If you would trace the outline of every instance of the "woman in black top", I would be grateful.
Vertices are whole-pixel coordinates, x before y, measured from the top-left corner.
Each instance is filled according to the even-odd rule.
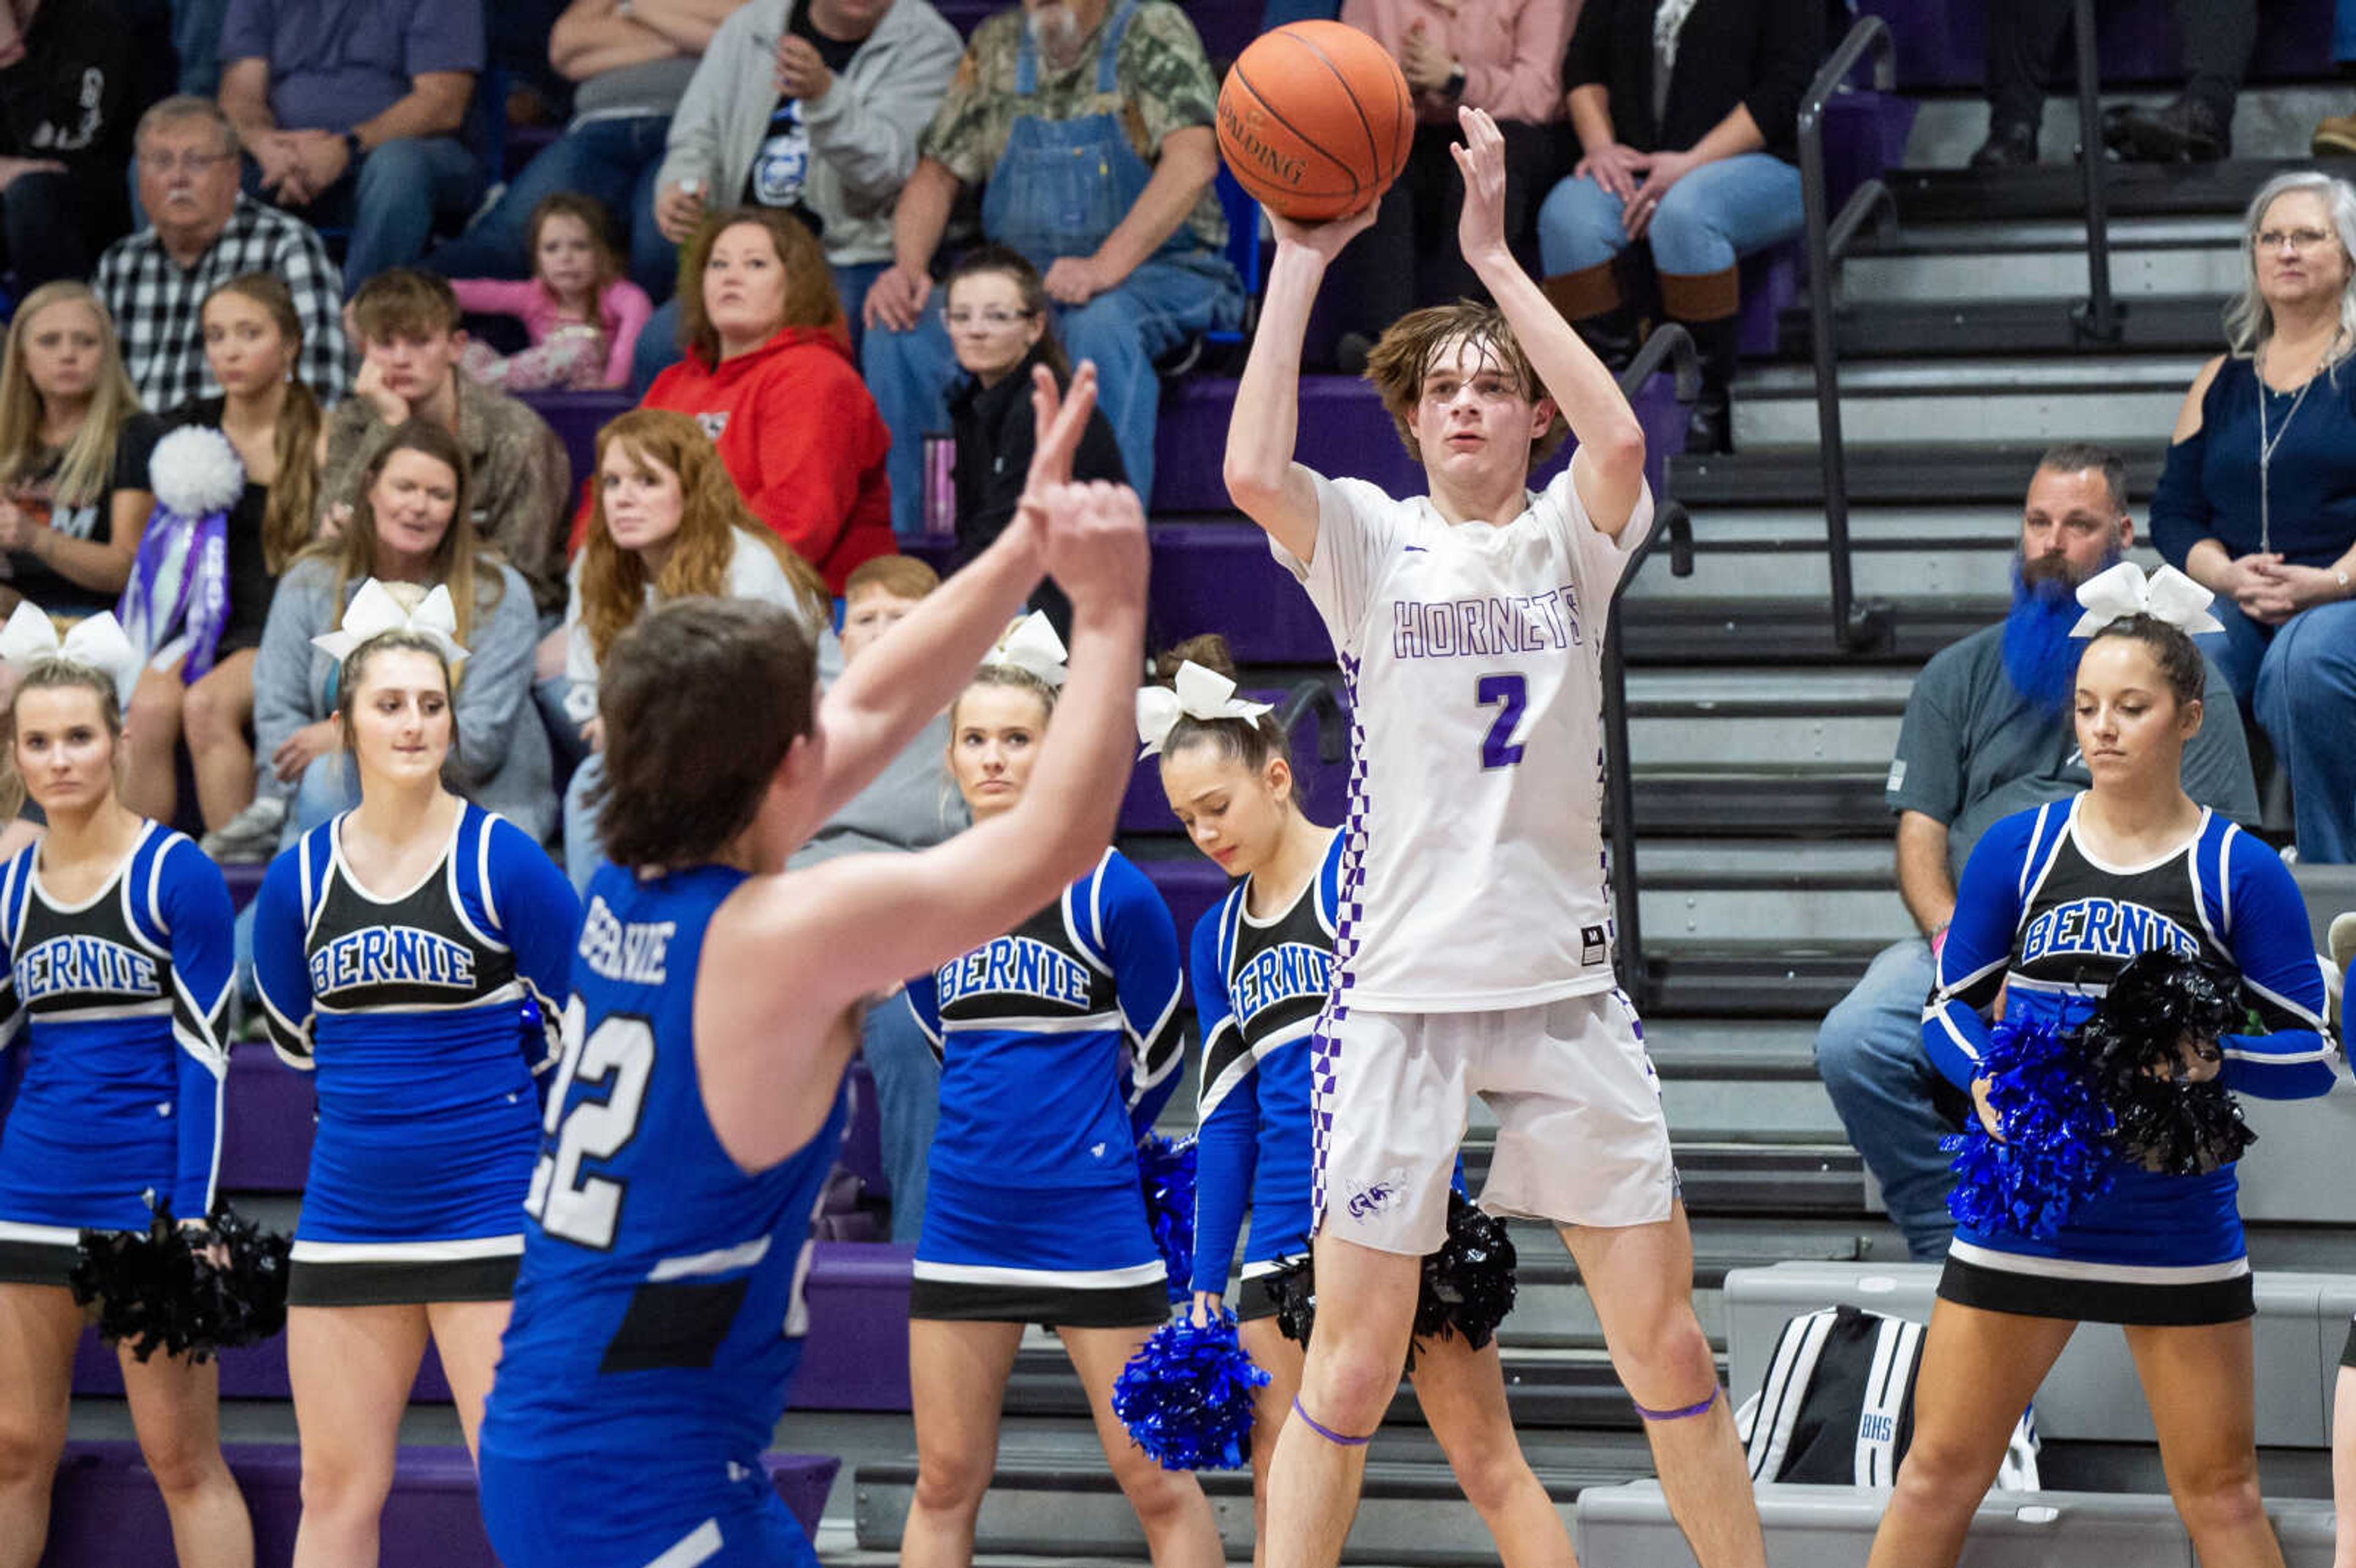
[[[223,395],[188,402],[161,417],[142,416],[125,428],[115,474],[118,491],[137,493],[143,516],[155,506],[150,460],[164,435],[188,425],[216,427],[234,449],[243,466],[244,490],[226,516],[226,614],[217,628],[156,615],[159,645],[133,694],[126,724],[123,798],[136,812],[169,823],[177,807],[175,747],[186,735],[205,828],[219,829],[252,800],[257,779],[246,731],[252,709],[252,671],[279,573],[311,539],[316,512],[320,404],[297,376],[303,330],[287,286],[273,275],[248,272],[220,285],[203,302],[200,315],[208,362]],[[149,528],[173,525],[151,516]],[[190,659],[206,663],[191,678]]]
[[[956,546],[953,565],[962,566],[988,547],[1012,520],[1033,451],[1034,421],[1029,396],[1033,365],[1046,364],[1061,386],[1068,384],[1070,370],[1055,335],[1041,275],[1023,256],[1003,247],[988,244],[965,255],[948,279],[944,318],[958,360],[967,374],[948,396],[955,450]],[[1074,462],[1074,480],[1127,483],[1117,440],[1101,410],[1091,412]],[[1043,581],[1031,602],[1068,636],[1069,603],[1052,582]]]
[[[5,361],[0,361],[0,551],[5,551],[5,579],[0,585],[0,605],[26,599],[54,618],[77,619],[113,607],[128,574],[146,511],[119,493],[113,479],[124,431],[139,413],[137,395],[124,372],[116,333],[104,306],[86,284],[62,280],[44,284],[27,294],[8,329]]]
[[[1702,355],[1704,388],[1688,423],[1687,451],[1731,451],[1729,387],[1738,349],[1738,257],[1790,239],[1803,227],[1801,182],[1795,161],[1796,114],[1826,48],[1826,0],[1589,0],[1573,32],[1563,71],[1570,118],[1584,153],[1570,177],[1558,184],[1540,208],[1538,224],[1547,293],[1607,362],[1623,365],[1636,345],[1635,315],[1623,299],[1614,261],[1635,240],[1649,240],[1665,315],[1688,327]]]

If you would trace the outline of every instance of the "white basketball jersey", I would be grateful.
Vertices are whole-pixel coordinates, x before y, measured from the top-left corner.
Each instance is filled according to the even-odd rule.
[[[1425,496],[1399,502],[1364,480],[1318,478],[1319,535],[1310,564],[1275,545],[1274,554],[1303,583],[1331,634],[1353,701],[1355,757],[1336,946],[1336,1001],[1388,1012],[1474,1011],[1526,1006],[1611,987],[1613,932],[1601,827],[1601,659],[1611,600],[1628,557],[1654,523],[1648,486],[1617,541],[1592,527],[1566,469],[1509,525],[1447,524]]]

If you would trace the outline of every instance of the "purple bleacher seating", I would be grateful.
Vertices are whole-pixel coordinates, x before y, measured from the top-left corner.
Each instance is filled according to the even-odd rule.
[[[533,392],[520,395],[520,400],[539,413],[563,443],[571,465],[575,491],[584,485],[595,468],[595,435],[605,423],[637,406],[637,400],[626,391],[616,390]]]
[[[267,869],[266,863],[230,863],[220,867],[231,898],[233,909],[242,911],[259,892]]]
[[[1325,825],[1337,823],[1346,796],[1348,756],[1328,763],[1320,754],[1320,715],[1312,708],[1297,720],[1289,738],[1298,797],[1311,820]],[[1141,757],[1136,765],[1124,797],[1117,829],[1120,834],[1179,834],[1182,830],[1161,785],[1158,760]],[[1246,691],[1250,699],[1282,703],[1290,694],[1280,688]]]
[[[267,1045],[251,1042],[233,1045],[224,1098],[226,1107],[220,1183],[227,1192],[299,1193],[306,1181],[314,1127],[314,1093],[310,1075],[282,1061]]]
[[[837,1157],[838,1168],[857,1177],[868,1192],[882,1196],[889,1195],[889,1186],[881,1153],[879,1102],[873,1074],[863,1059],[854,1058],[846,1072],[853,1100],[842,1147]],[[884,1005],[903,1006],[895,997]]]
[[[805,1288],[809,1324],[802,1360],[789,1397],[792,1409],[905,1411],[910,1408],[906,1328],[914,1245],[821,1240],[815,1245]]]
[[[221,1398],[246,1400],[284,1400],[291,1398],[284,1339],[282,1334],[258,1345],[224,1351],[220,1356]],[[78,1397],[117,1398],[123,1392],[119,1353],[87,1329],[78,1346],[73,1374],[73,1393]],[[448,1403],[452,1396],[433,1347],[429,1344],[410,1397],[414,1403]]]
[[[1901,90],[1954,89],[1977,92],[1984,83],[1987,0],[1859,0],[1859,12],[1879,16],[1888,22],[1897,43]],[[2098,52],[2106,89],[2139,84],[2174,84],[2182,75],[2180,47],[2170,7],[2140,0],[2099,0]],[[2249,80],[2319,80],[2328,72],[2334,0],[2276,0],[2265,6]],[[2067,43],[2062,74],[2053,84],[2058,91],[2068,92]]]
[[[168,1517],[134,1443],[118,1441],[70,1443],[54,1490],[50,1536],[41,1568],[107,1568],[171,1561]],[[481,1525],[474,1468],[464,1446],[404,1445],[397,1457],[394,1485],[382,1516],[381,1562],[398,1565],[433,1564],[433,1568],[498,1568]],[[290,1562],[300,1512],[300,1456],[293,1444],[230,1445],[224,1451],[253,1519],[256,1564],[274,1568]],[[815,1534],[841,1461],[833,1456],[771,1454],[764,1457],[773,1486],[807,1533]]]
[[[1149,858],[1136,862],[1163,898],[1181,933],[1191,933],[1196,923],[1226,895],[1232,884],[1223,871],[1205,856],[1194,855],[1179,858]]]

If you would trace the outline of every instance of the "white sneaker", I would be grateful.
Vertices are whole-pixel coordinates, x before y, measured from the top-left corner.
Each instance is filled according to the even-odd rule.
[[[205,834],[199,845],[204,853],[220,864],[255,864],[267,862],[276,853],[288,810],[288,802],[284,796],[260,795],[220,828]]]

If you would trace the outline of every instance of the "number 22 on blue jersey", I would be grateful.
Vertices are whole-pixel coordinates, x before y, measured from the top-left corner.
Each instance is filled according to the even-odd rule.
[[[526,1212],[550,1234],[597,1251],[610,1251],[616,1233],[626,1181],[583,1172],[584,1163],[614,1159],[637,1133],[655,1059],[655,1033],[648,1019],[626,1013],[608,1016],[584,1040],[585,1010],[578,996],[569,1000],[562,1016],[563,1055],[549,1096],[543,1131],[554,1143],[543,1146],[526,1200]],[[591,1092],[567,1109],[576,1080]]]

